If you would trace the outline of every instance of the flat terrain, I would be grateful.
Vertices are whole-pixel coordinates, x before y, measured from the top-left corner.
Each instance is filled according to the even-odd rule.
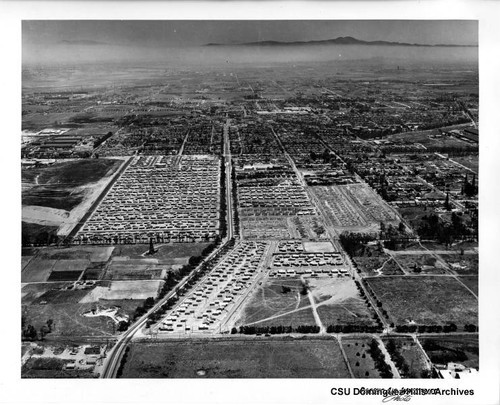
[[[41,206],[65,210],[69,211],[81,202],[84,197],[78,188],[98,181],[104,177],[112,175],[118,168],[121,164],[123,160],[113,159],[84,159],[82,160],[72,160],[68,162],[56,163],[50,166],[41,168],[35,168],[22,171],[22,178],[23,184],[26,188],[22,194],[22,204],[25,205]]]
[[[372,312],[363,299],[359,296],[358,291],[354,283],[350,278],[344,277],[334,277],[332,278],[325,278],[311,279],[309,282],[310,289],[316,305],[316,310],[322,323],[326,327],[330,325],[373,325]]]
[[[382,337],[382,341],[390,353],[389,348],[393,345],[395,352],[401,356],[404,362],[402,362],[400,367],[391,353],[391,358],[396,365],[400,374],[404,378],[421,378],[423,373],[429,372],[429,366],[424,354],[418,344],[410,337]]]
[[[479,341],[477,335],[463,335],[461,336],[443,336],[421,337],[419,339],[423,347],[430,359],[434,364],[440,364],[445,365],[449,362],[453,362],[462,364],[468,367],[471,367],[479,369]]]
[[[462,285],[454,277],[442,276],[416,276],[412,277],[406,276],[394,276],[379,278],[370,278],[364,279],[372,288],[395,324],[408,324],[413,321],[418,324],[442,324],[453,322],[460,328],[465,324],[473,323],[477,325],[478,307],[477,299]]]
[[[237,339],[225,340],[179,341],[156,343],[136,343],[132,345],[123,373],[123,378],[199,378],[198,371],[204,372],[204,377],[211,378],[348,378],[349,374],[336,339],[279,340],[270,338],[242,340]]]
[[[448,267],[445,262],[436,255],[428,253],[430,254],[413,255],[409,255],[399,254],[394,258],[397,263],[408,273],[435,274],[448,274]]]
[[[381,378],[370,353],[368,352],[369,348],[369,344],[372,339],[371,337],[349,338],[342,337],[341,343],[352,370],[355,378]]]
[[[269,279],[264,282],[247,301],[240,319],[237,324],[246,325],[256,323],[256,327],[270,324],[288,326],[294,318],[296,323],[300,319],[309,319],[315,325],[314,319],[310,310],[297,311],[301,308],[310,306],[308,296],[300,293],[302,285],[301,279],[289,279],[275,280]],[[283,288],[291,290],[288,292],[284,293]],[[269,320],[269,322],[261,323],[265,320]]]

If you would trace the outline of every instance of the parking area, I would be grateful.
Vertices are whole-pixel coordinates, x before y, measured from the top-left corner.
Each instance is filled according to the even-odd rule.
[[[245,241],[237,245],[225,258],[222,262],[218,265],[168,313],[158,327],[157,331],[161,333],[179,334],[207,332],[220,332],[223,323],[239,305],[249,290],[263,274],[264,264],[264,258],[269,247],[269,243]]]

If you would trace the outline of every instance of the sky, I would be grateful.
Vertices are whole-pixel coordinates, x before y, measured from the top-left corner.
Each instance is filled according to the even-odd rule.
[[[26,20],[22,22],[23,64],[59,64],[113,62],[164,62],[186,66],[190,66],[214,63],[253,63],[257,61],[275,61],[285,62],[315,60],[331,60],[345,57],[352,59],[377,56],[375,49],[354,52],[354,47],[338,52],[329,47],[318,49],[264,49],[256,50],[203,47],[207,43],[231,44],[271,40],[286,42],[331,39],[343,36],[351,36],[361,40],[379,40],[426,44],[448,44],[477,45],[477,21],[395,21],[366,20],[362,21],[336,20],[325,21],[313,20],[274,21],[268,20],[253,21],[209,20],[188,21],[174,20],[170,21],[90,20],[60,20],[40,21]],[[407,56],[416,59],[423,57],[423,52],[432,53],[430,48],[418,50],[414,48]],[[477,47],[473,51],[456,48],[452,57],[469,57],[470,52],[477,53]],[[437,55],[430,55],[431,59],[439,56],[441,52],[436,49]],[[391,53],[401,54],[401,47]]]
[[[266,40],[289,41],[303,41],[335,38],[341,36],[351,36],[363,40],[380,40],[429,44],[454,44],[477,45],[478,41],[477,21],[441,21],[435,20],[383,21],[379,20],[351,21],[261,21],[109,21],[95,20],[61,21],[23,21],[23,46],[42,45],[49,46],[59,44],[63,41],[98,41],[109,45],[163,47],[176,47],[197,46],[212,42],[223,43],[236,43]]]

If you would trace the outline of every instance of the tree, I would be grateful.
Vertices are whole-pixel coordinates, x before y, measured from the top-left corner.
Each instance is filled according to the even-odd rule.
[[[55,322],[51,319],[50,319],[46,322],[48,329],[49,327],[49,332],[52,332],[52,327],[54,323]]]

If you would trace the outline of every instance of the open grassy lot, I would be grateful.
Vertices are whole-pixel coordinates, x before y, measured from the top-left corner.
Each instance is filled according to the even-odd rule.
[[[80,303],[75,303],[75,298],[71,302],[54,304],[48,303],[44,305],[23,305],[23,312],[26,317],[26,323],[31,324],[38,330],[51,318],[54,322],[53,330],[47,337],[48,340],[52,336],[62,336],[70,338],[75,338],[87,336],[111,336],[116,330],[115,322],[110,318],[106,316],[90,317],[83,316],[83,314],[97,307],[104,308],[119,307],[119,312],[132,317],[136,308],[143,304],[143,300],[124,299],[122,300],[100,300],[96,302]]]
[[[152,255],[145,255],[149,249],[149,245],[120,245],[115,247],[112,256],[113,258],[118,256],[127,257],[130,259],[151,259],[155,260],[160,264],[185,264],[191,256],[199,256],[201,253],[210,243],[170,243],[168,244],[155,244],[155,247],[158,251]]]
[[[48,291],[52,289],[60,289],[70,284],[69,283],[62,282],[58,283],[46,283],[28,284],[23,286],[21,290],[22,304],[25,305],[31,304],[34,301]]]
[[[108,176],[116,171],[123,161],[119,159],[77,159],[73,160],[59,162],[49,166],[38,168],[34,168],[22,171],[22,181],[34,181],[36,177],[39,185],[57,185],[77,187],[98,181],[103,177]]]
[[[359,296],[358,291],[354,283],[350,278],[345,277],[324,278],[312,279],[309,282],[309,287],[316,303],[317,312],[324,326],[333,325],[348,325],[352,324],[363,325],[370,325],[374,324],[371,311],[363,299]]]
[[[194,378],[199,377],[198,371],[203,370],[205,378],[346,378],[350,376],[337,341],[333,339],[284,340],[267,338],[245,340],[233,339],[223,340],[177,341],[157,343],[136,343],[132,345],[123,373],[123,378]]]
[[[435,364],[441,364],[445,365],[449,362],[453,362],[465,365],[465,366],[479,369],[479,341],[477,335],[463,335],[459,336],[444,336],[418,337],[423,347],[430,359]]]
[[[366,283],[373,289],[378,300],[383,303],[383,307],[387,310],[392,321],[396,324],[407,324],[412,321],[418,324],[434,325],[438,324],[442,325],[451,322],[455,323],[460,329],[465,324],[477,324],[478,316],[478,303],[476,298],[462,285],[454,277],[442,276],[392,276],[380,278],[365,278]]]
[[[26,319],[27,324],[31,324],[38,330],[51,318],[54,322],[54,328],[49,336],[111,336],[114,331],[114,323],[109,317],[84,317],[83,313],[91,310],[96,305],[92,303],[82,304],[65,303],[65,304],[30,305],[25,307]]]
[[[403,275],[404,273],[398,265],[396,261],[388,255],[384,254],[380,254],[375,256],[357,256],[353,258],[353,259],[357,266],[362,272],[365,276],[388,275]]]
[[[470,169],[477,173],[478,173],[479,167],[479,157],[480,156],[471,154],[466,156],[460,157],[453,157],[452,159],[457,162]]]
[[[399,266],[397,262],[392,259],[388,254],[384,252],[381,246],[371,245],[363,245],[362,247],[356,250],[353,260],[362,274],[367,276],[386,275],[403,275],[404,273]]]
[[[460,281],[461,281],[477,295],[478,295],[479,291],[478,290],[478,276],[476,275],[469,275],[467,276],[462,276],[458,277]]]
[[[464,254],[464,255],[449,253],[451,254],[440,254],[440,256],[448,265],[452,271],[459,275],[477,275],[479,266],[479,256],[476,254]]]
[[[53,237],[57,234],[58,226],[36,224],[22,221],[21,223],[22,233],[22,244],[46,244],[50,237]]]
[[[369,348],[369,344],[372,338],[367,336],[368,337],[352,338],[342,338],[341,343],[352,370],[355,378],[381,378],[370,353],[368,352]]]
[[[74,246],[72,247],[44,248],[39,250],[38,257],[43,259],[66,260],[86,260],[92,262],[107,262],[115,247],[85,246]]]
[[[113,300],[120,299],[133,299],[144,300],[149,297],[153,297],[156,298],[163,282],[158,280],[143,280],[139,281],[123,281],[101,282],[78,302],[95,302],[101,299]]]
[[[416,273],[427,274],[448,274],[447,267],[445,262],[437,258],[433,255],[429,254],[414,255],[410,255],[398,254],[394,259],[407,273],[418,274]]]
[[[423,374],[428,373],[430,370],[424,354],[418,344],[411,337],[395,336],[393,337],[382,337],[383,342],[398,370],[400,374],[403,378],[421,378]],[[399,362],[397,360],[398,357],[403,360]]]
[[[291,321],[297,322],[300,319],[308,319],[312,318],[312,323],[308,324],[315,324],[314,319],[310,310],[295,312],[300,308],[311,305],[307,295],[301,294],[302,282],[298,279],[285,278],[287,279],[268,279],[258,288],[248,300],[243,310],[241,317],[237,323],[239,325],[246,325],[258,322],[259,327],[265,325],[259,322],[270,318],[275,318],[269,321],[271,325],[278,325],[289,326]]]

